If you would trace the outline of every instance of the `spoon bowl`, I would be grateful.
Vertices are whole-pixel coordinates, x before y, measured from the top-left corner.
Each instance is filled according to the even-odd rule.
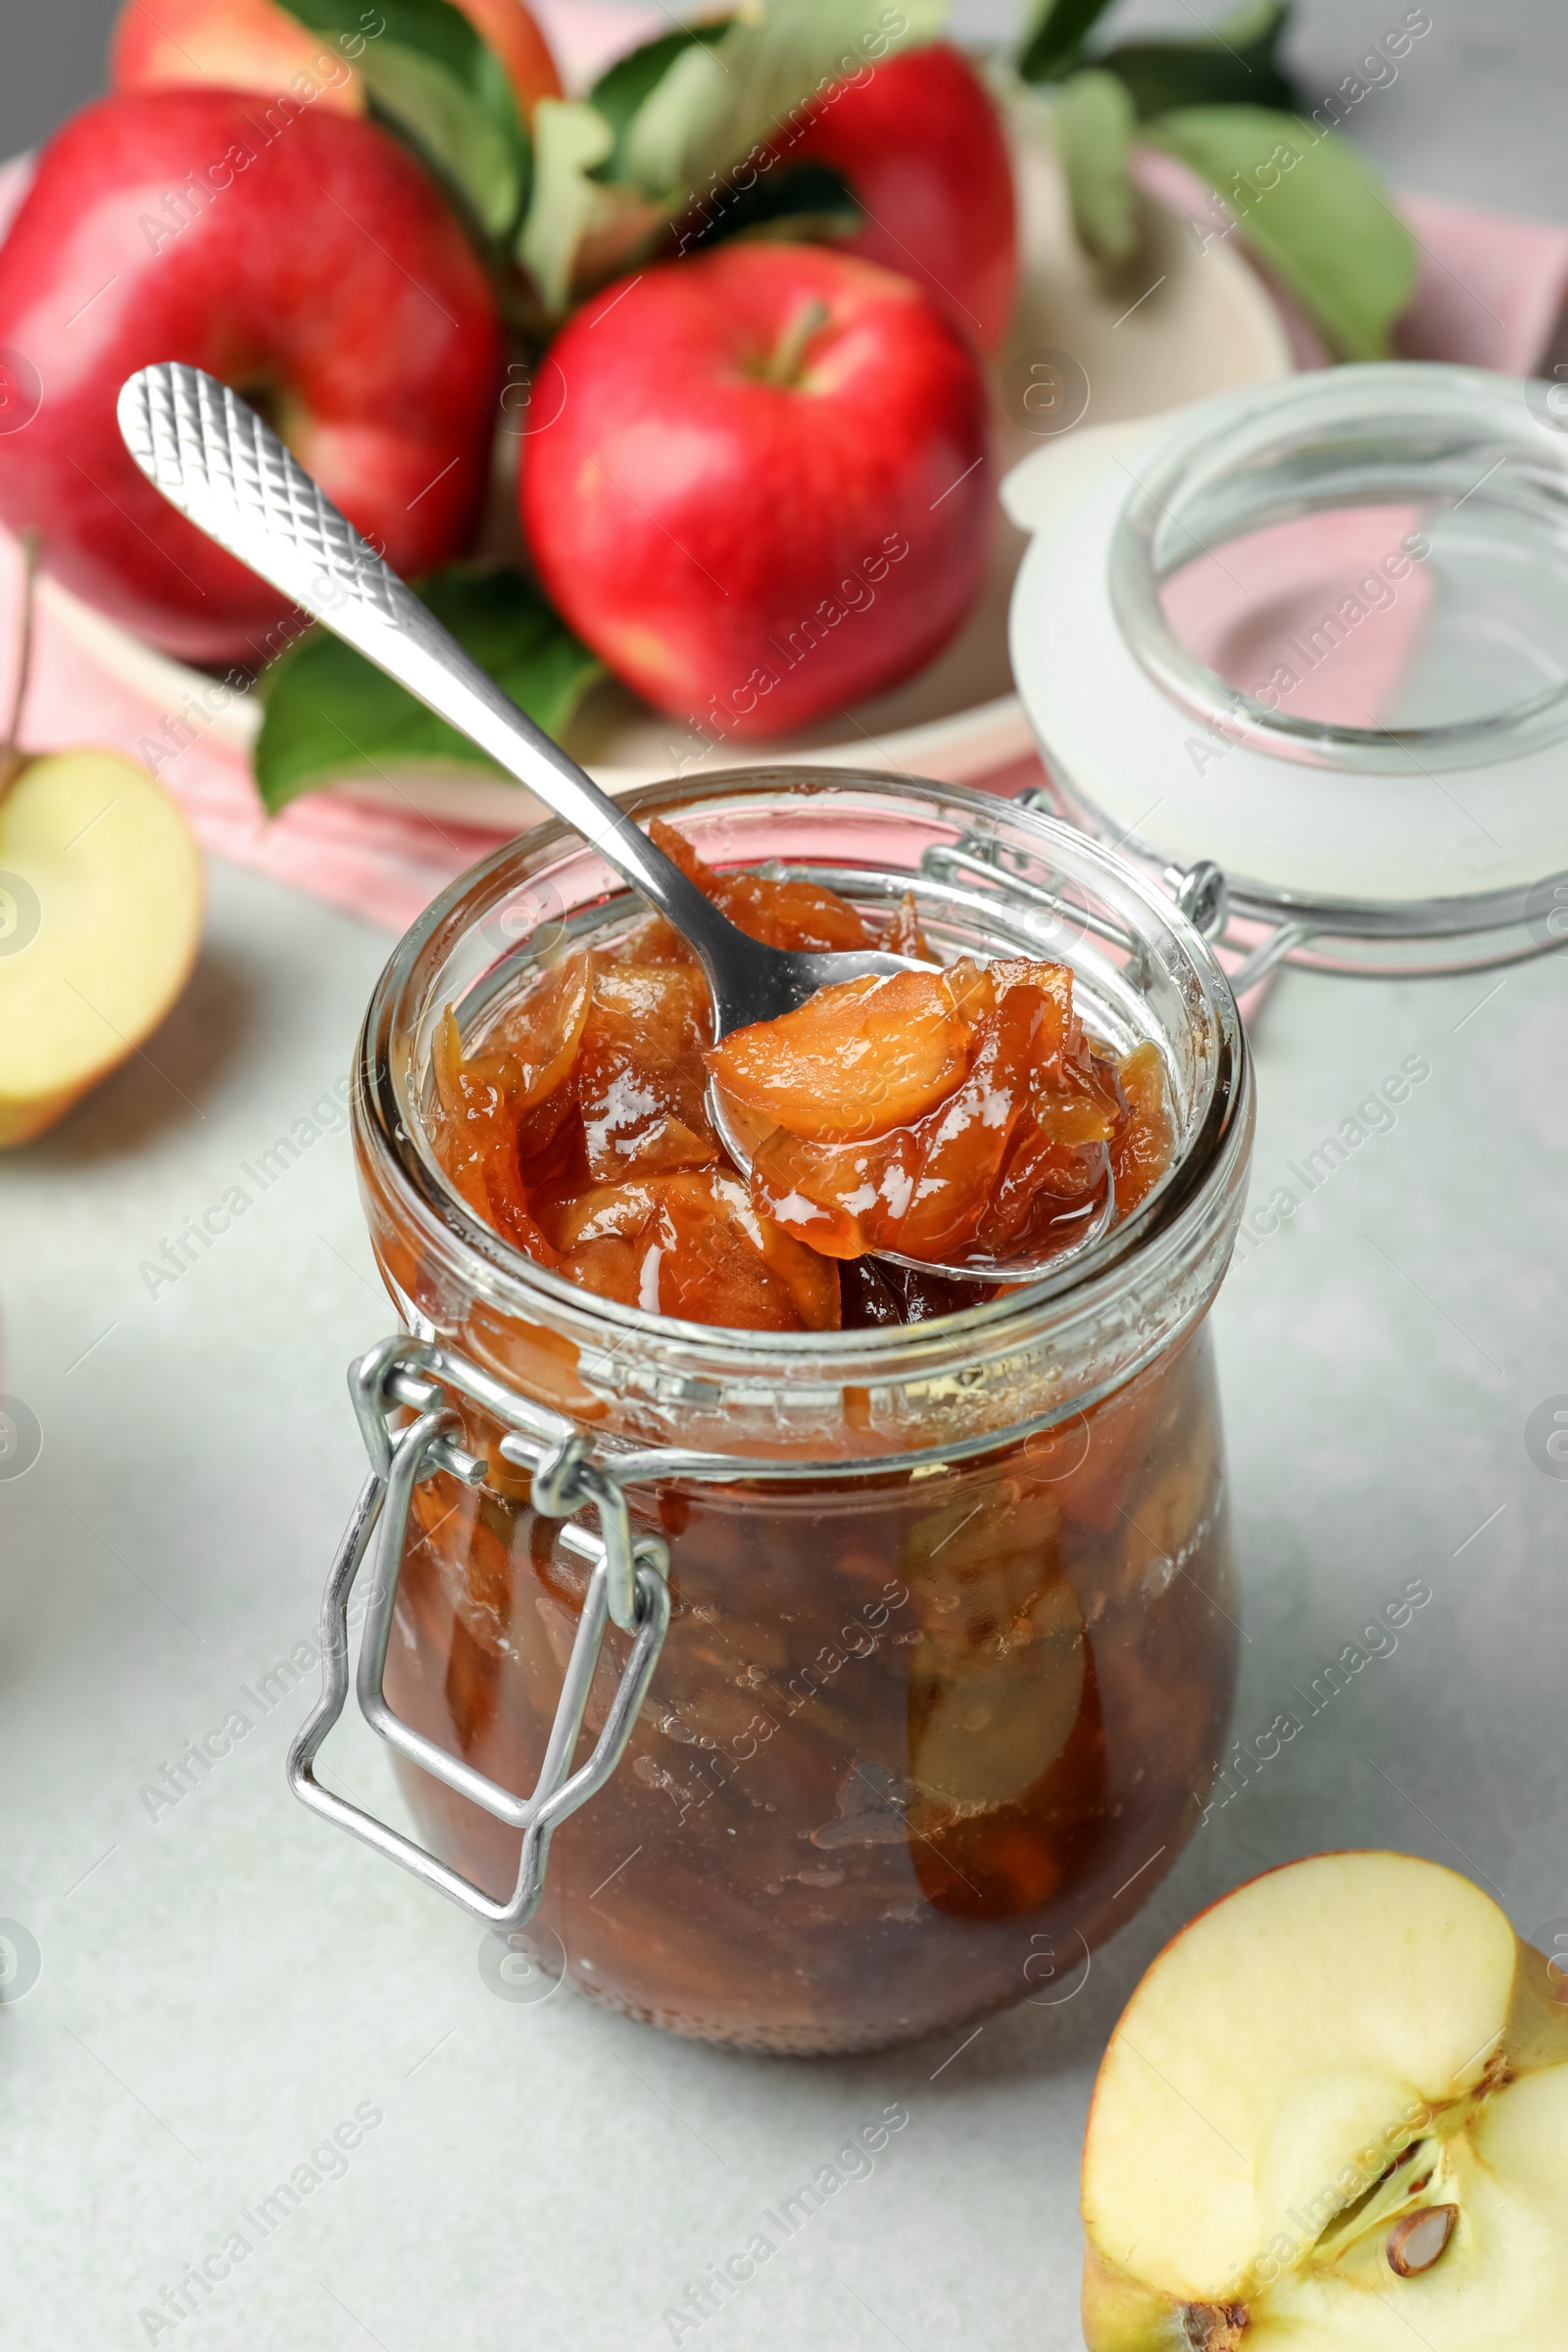
[[[607,863],[649,902],[692,947],[706,974],[713,1006],[715,1042],[735,1029],[777,1018],[836,983],[921,967],[914,959],[870,949],[826,953],[783,950],[756,941],[733,924],[562,748],[519,710],[339,512],[262,418],[227,386],[191,366],[165,362],[137,371],[122,386],[117,412],[122,439],[141,471],[181,514],[312,617],[321,622],[473,742],[587,839]],[[941,1265],[890,1251],[880,1253],[902,1265],[965,1280],[1019,1281],[1059,1269],[1098,1242],[1115,1214],[1108,1169],[1103,1206],[1062,1250],[1004,1267],[969,1260]],[[748,1176],[753,1162],[729,1104],[710,1085],[710,1107],[720,1139]]]

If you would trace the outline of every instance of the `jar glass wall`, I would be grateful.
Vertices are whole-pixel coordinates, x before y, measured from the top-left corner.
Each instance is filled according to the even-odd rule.
[[[710,863],[806,871],[874,911],[913,883],[927,936],[937,952],[1019,953],[1071,963],[1085,1023],[1120,1053],[1152,1038],[1166,1058],[1175,1147],[1168,1174],[1098,1250],[1059,1276],[912,1328],[778,1335],[673,1322],[593,1297],[520,1256],[464,1206],[429,1148],[430,1036],[449,1003],[473,1039],[562,936],[613,935],[637,909],[588,847],[554,826],[525,837],[454,885],[400,946],[372,1001],[362,1048],[356,1138],[371,1239],[405,1324],[575,1423],[624,1481],[635,1523],[669,1542],[673,1615],[650,1693],[613,1780],[556,1835],[538,1920],[560,1938],[574,1983],[635,2015],[702,2036],[784,2051],[858,2049],[950,2026],[1020,1997],[1053,1998],[1087,1951],[1145,1899],[1199,1820],[1231,1700],[1236,1638],[1219,1425],[1205,1312],[1226,1264],[1243,1200],[1252,1114],[1246,1053],[1225,980],[1185,919],[1118,859],[1061,826],[957,788],[765,769],[645,793],[632,806],[673,820]],[[563,1524],[531,1508],[528,1475],[501,1459],[502,1420],[467,1404],[465,1442],[489,1464],[480,1489],[438,1474],[416,1490],[385,1686],[396,1712],[495,1781],[524,1791],[537,1774],[588,1574]],[[434,1849],[498,1893],[515,1877],[517,1836],[410,1765],[399,1765],[412,1808]],[[625,1652],[612,1636],[587,1715],[597,1731]]]

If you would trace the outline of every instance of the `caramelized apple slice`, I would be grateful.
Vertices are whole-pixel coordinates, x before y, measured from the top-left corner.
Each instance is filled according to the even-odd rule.
[[[706,1056],[721,1092],[794,1134],[821,1142],[875,1138],[911,1123],[954,1091],[969,1061],[969,1032],[943,973],[901,972],[858,979],[824,989],[794,1012],[733,1032]]]
[[[493,1079],[479,1080],[466,1067],[456,1014],[449,1005],[436,1025],[432,1043],[432,1066],[439,1115],[434,1124],[434,1145],[443,1165],[461,1195],[482,1218],[492,1217],[483,1170],[494,1151],[506,1148],[505,1130],[513,1124],[504,1088]]]
[[[784,1331],[835,1329],[840,1320],[836,1270],[756,1211],[739,1178],[696,1172],[593,1188],[564,1209],[557,1228],[564,1276],[651,1312],[738,1328]]]
[[[514,1109],[523,1110],[553,1093],[574,1067],[595,988],[597,958],[589,951],[579,951],[564,959],[546,983],[513,1004],[485,1039],[481,1050],[465,1063],[467,1071],[479,1084],[494,1080],[508,1091]]]
[[[653,1237],[662,1252],[658,1272],[659,1311],[705,1322],[754,1329],[819,1330],[839,1327],[839,1303],[836,1270],[754,1208],[747,1186],[737,1177],[674,1178],[662,1185]]]
[[[704,861],[686,838],[664,820],[656,816],[650,820],[647,830],[651,840],[707,897],[714,898],[722,878],[718,872]]]
[[[589,1173],[598,1181],[711,1165],[720,1154],[706,1113],[706,1073],[702,1056],[710,1035],[709,994],[701,972],[690,966],[606,963],[598,974],[575,1072],[576,1101],[581,1113]]]
[[[1058,985],[1053,985],[1042,1028],[1034,1076],[1032,1108],[1035,1124],[1047,1139],[1069,1148],[1108,1144],[1125,1109],[1113,1065],[1094,1051],[1074,1007],[1070,972],[1055,966]],[[1038,972],[1040,968],[1024,965],[1021,970]]]
[[[714,899],[719,907],[739,929],[760,942],[784,949],[822,952],[846,951],[874,945],[873,937],[856,907],[837,894],[807,879],[777,879],[744,873],[723,877]]]
[[[655,817],[649,824],[650,837],[741,931],[760,942],[785,949],[830,952],[873,946],[873,935],[855,907],[837,893],[807,878],[775,878],[751,872],[720,874],[702,859],[684,837],[662,820]]]
[[[1129,1112],[1118,1128],[1111,1149],[1118,1215],[1126,1216],[1149,1192],[1170,1163],[1171,1131],[1166,1100],[1164,1063],[1156,1046],[1146,1041],[1121,1062],[1118,1075]]]
[[[1058,1143],[1041,1129],[1030,1109],[1017,1124],[999,1177],[975,1233],[976,1246],[991,1259],[1048,1256],[1076,1241],[1102,1202],[1109,1159],[1104,1144],[1078,1146]]]
[[[498,1231],[519,1250],[548,1267],[555,1267],[558,1258],[535,1214],[530,1192],[519,1175],[515,1154],[502,1152],[486,1163],[483,1179],[491,1219]]]
[[[753,1135],[755,1196],[764,1211],[818,1250],[843,1258],[884,1252],[926,1263],[991,1265],[1052,1257],[1077,1241],[1104,1202],[1107,1175],[1115,1170],[1118,1214],[1135,1204],[1164,1168],[1170,1152],[1161,1061],[1155,1047],[1143,1047],[1124,1064],[1129,1092],[1113,1064],[1094,1050],[1073,1007],[1071,974],[1064,967],[1006,960],[983,967],[963,962],[941,974],[900,975],[906,983],[944,991],[969,1035],[969,1067],[960,1082],[919,1117],[848,1141],[819,1113],[806,1131],[802,1101],[829,1096],[830,1072],[801,1057],[792,1089],[752,1084],[748,1114],[779,1122]],[[743,1050],[765,1045],[786,1023],[741,1033]],[[788,1020],[808,1029],[810,1016],[834,992],[827,992]],[[816,1048],[825,1064],[831,1025]],[[760,1054],[763,1079],[774,1077]]]
[[[465,1168],[507,1148],[514,1133],[518,1114],[550,1096],[569,1073],[576,1059],[593,994],[596,958],[585,950],[567,958],[546,983],[510,1007],[476,1054],[465,1054],[455,1013],[449,1005],[435,1029],[431,1063],[443,1124]],[[458,1166],[448,1170],[464,1189]]]
[[[888,953],[905,956],[921,962],[934,962],[920,923],[916,903],[911,892],[906,892],[900,900],[882,943]]]
[[[879,1214],[872,1224],[873,1246],[922,1260],[951,1262],[963,1254],[982,1219],[1015,1125],[1027,1105],[1030,1073],[1046,1002],[1043,991],[1029,983],[1008,986],[992,1012],[982,1015],[974,1031],[974,1057],[966,1077],[951,1098],[916,1126],[917,1152],[911,1200],[892,1231]]]
[[[682,966],[698,969],[696,955],[684,939],[662,915],[653,914],[641,921],[627,934],[619,954],[618,960],[645,966]]]
[[[960,1252],[980,1219],[1013,1124],[1025,1107],[1031,1041],[1040,1019],[1040,992],[1017,987],[976,1025],[974,1064],[956,1091],[914,1123],[866,1143],[820,1143],[777,1130],[759,1146],[753,1171],[754,1197],[784,1228],[825,1254],[848,1257],[883,1251],[943,1263]]]

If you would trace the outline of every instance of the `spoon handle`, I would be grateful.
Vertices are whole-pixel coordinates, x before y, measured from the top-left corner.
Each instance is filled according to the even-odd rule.
[[[592,844],[606,862],[648,899],[686,937],[710,968],[726,961],[734,927],[569,757],[511,701],[340,513],[259,416],[229,388],[189,365],[165,363],[143,368],[124,382],[117,402],[120,427],[129,453],[148,479],[201,530],[369,660],[479,747]]]

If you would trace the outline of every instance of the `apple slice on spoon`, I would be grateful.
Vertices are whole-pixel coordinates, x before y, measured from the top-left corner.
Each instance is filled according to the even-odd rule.
[[[1083,2317],[1089,2352],[1559,2352],[1568,2338],[1568,2005],[1554,1974],[1487,1895],[1454,1872],[1409,1856],[1377,1852],[1320,1855],[1249,1884],[1197,1919],[1152,1964],[1116,2028],[1100,2073],[1087,2131],[1082,2186],[1087,2239]]]

